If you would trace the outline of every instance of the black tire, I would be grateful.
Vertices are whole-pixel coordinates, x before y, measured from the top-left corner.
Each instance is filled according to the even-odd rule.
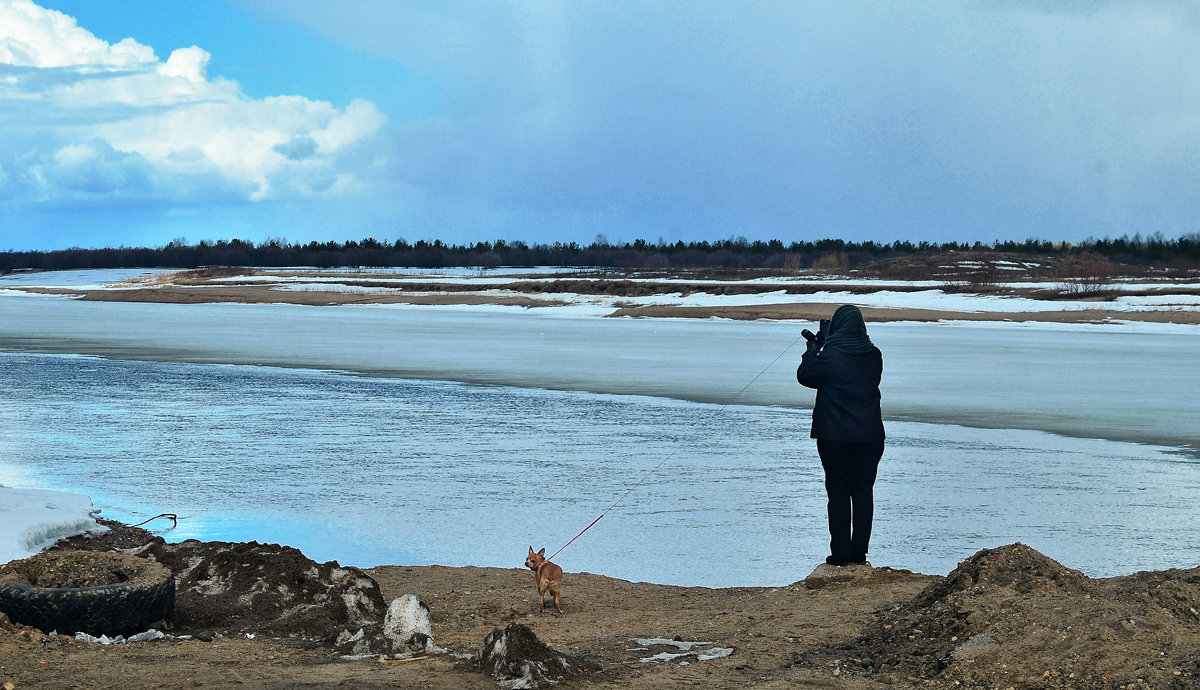
[[[0,584],[0,608],[13,622],[36,627],[46,632],[55,631],[61,634],[87,633],[91,635],[130,635],[145,631],[158,621],[168,618],[173,611],[175,599],[175,582],[171,573],[167,570],[163,576],[147,581],[132,581],[116,584],[78,588],[46,588],[20,584]]]

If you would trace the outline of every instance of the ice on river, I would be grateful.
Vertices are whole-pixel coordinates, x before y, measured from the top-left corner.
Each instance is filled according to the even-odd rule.
[[[0,484],[0,543],[0,565],[32,555],[63,538],[85,533],[100,533],[108,530],[95,521],[94,516],[98,511],[87,496],[42,489],[17,489]]]
[[[89,495],[108,516],[134,521],[165,511],[182,516],[171,537],[281,542],[299,547],[312,557],[362,565],[385,563],[521,567],[527,546],[555,550],[602,512],[607,516],[555,560],[569,571],[590,571],[633,580],[709,586],[780,585],[800,579],[827,554],[822,476],[803,408],[699,403],[662,398],[373,377],[285,368],[123,361],[84,356],[0,354],[0,371],[14,402],[0,409],[0,483],[14,487],[49,484]],[[1093,576],[1186,565],[1200,560],[1200,541],[1192,528],[1200,514],[1196,459],[1168,448],[1026,431],[893,421],[877,488],[877,520],[870,559],[877,564],[943,574],[977,549],[1021,540]]]
[[[293,305],[233,304],[180,305],[95,302],[22,295],[0,297],[0,348],[113,356],[117,357],[326,368],[400,377],[669,397],[696,401],[808,406],[812,398],[796,385],[793,372],[800,356],[800,324],[788,322],[673,319],[613,319],[548,314],[544,311],[402,306],[319,308]],[[895,419],[1049,431],[1065,434],[1200,448],[1200,400],[1192,383],[1200,379],[1200,327],[1168,324],[934,323],[872,323],[871,335],[884,352],[884,412]]]
[[[320,308],[284,305],[186,305],[91,302],[8,291],[0,296],[0,484],[23,489],[42,487],[86,494],[111,517],[139,520],[166,511],[183,516],[172,537],[272,541],[295,545],[313,557],[360,565],[441,563],[521,567],[528,545],[555,550],[602,512],[607,516],[556,560],[568,571],[585,570],[635,580],[706,585],[779,585],[800,579],[827,553],[821,469],[807,432],[812,393],[794,383],[799,323],[670,319],[603,319],[561,311],[400,306]],[[870,559],[877,564],[943,574],[975,550],[1019,540],[1093,576],[1200,562],[1197,522],[1200,347],[1197,327],[1160,324],[880,323],[869,327],[886,358],[883,391],[890,438],[877,485],[877,520]],[[103,283],[104,276],[78,275],[77,284]]]

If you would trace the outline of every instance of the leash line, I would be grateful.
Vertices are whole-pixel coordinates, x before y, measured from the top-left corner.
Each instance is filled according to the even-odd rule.
[[[168,518],[172,520],[172,525],[170,529],[177,527],[177,515],[173,513],[163,513],[133,525],[129,525],[129,527],[138,527],[160,518]]]
[[[674,457],[694,439],[698,432],[694,431],[686,437],[661,461],[643,475],[640,480],[630,487],[606,510],[546,560],[551,560],[586,532],[608,513],[623,502],[635,489],[639,487],[662,466]],[[803,337],[803,333],[794,340],[735,394],[731,398],[710,414],[706,422],[718,416],[729,406],[733,403],[770,368],[799,342]]]
[[[603,513],[594,520],[557,551],[545,560],[551,560],[563,550],[581,536],[585,532],[598,522],[605,514]]]

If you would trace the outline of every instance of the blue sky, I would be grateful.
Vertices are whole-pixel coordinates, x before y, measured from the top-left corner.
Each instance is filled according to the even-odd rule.
[[[963,241],[1034,238],[1066,241],[1160,232],[1171,238],[1200,231],[1200,7],[1190,0],[941,0],[917,3],[621,1],[599,3],[406,0],[104,0],[0,0],[0,249],[162,245],[174,239],[402,239],[563,241],[751,238]]]

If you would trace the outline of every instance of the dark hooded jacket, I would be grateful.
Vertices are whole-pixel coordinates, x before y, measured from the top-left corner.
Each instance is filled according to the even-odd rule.
[[[799,384],[818,390],[812,416],[811,437],[825,440],[866,442],[883,440],[885,436],[881,415],[879,387],[883,366],[881,353],[867,337],[865,323],[859,308],[847,304],[838,309],[831,320],[824,342],[811,340],[796,373]]]

